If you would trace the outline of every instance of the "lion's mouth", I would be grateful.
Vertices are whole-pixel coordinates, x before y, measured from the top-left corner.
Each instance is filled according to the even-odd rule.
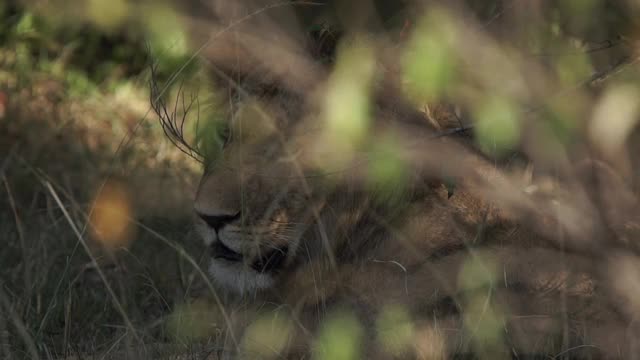
[[[282,266],[286,258],[288,251],[288,247],[285,247],[274,249],[267,253],[263,256],[254,261],[251,266],[254,270],[261,273],[270,272],[274,271]]]
[[[284,264],[288,251],[288,246],[274,249],[266,253],[254,261],[250,266],[254,270],[260,273],[272,272],[279,268]],[[211,256],[215,259],[223,259],[230,262],[242,262],[244,257],[241,253],[236,252],[224,245],[221,241],[216,241],[211,247]]]
[[[235,262],[242,261],[243,255],[232,250],[226,246],[220,241],[216,241],[211,247],[211,256],[215,259],[223,259],[228,261]]]

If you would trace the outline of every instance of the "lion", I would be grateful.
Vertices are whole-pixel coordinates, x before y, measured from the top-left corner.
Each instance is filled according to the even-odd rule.
[[[311,34],[311,56],[299,47],[300,36],[289,36],[278,23],[262,19],[245,26],[235,21],[233,35],[227,35],[226,25],[201,53],[210,63],[216,84],[224,90],[220,107],[232,104],[215,137],[220,151],[203,156],[205,168],[194,202],[196,226],[209,255],[208,272],[226,316],[229,334],[223,338],[230,357],[255,358],[333,358],[343,350],[353,358],[544,357],[548,356],[625,358],[634,352],[634,338],[627,315],[628,301],[613,297],[616,290],[606,266],[618,260],[601,255],[603,241],[629,229],[628,225],[607,227],[588,192],[594,190],[581,181],[594,172],[622,190],[623,183],[609,166],[594,166],[592,161],[567,171],[571,179],[538,174],[532,179],[529,160],[523,155],[516,164],[496,160],[477,147],[458,111],[446,104],[419,106],[407,99],[393,69],[397,64],[386,58],[390,49],[366,38],[335,40],[330,30]],[[312,56],[362,50],[377,59],[349,71],[380,74],[371,80],[363,122],[353,126],[332,122],[348,104],[338,102],[337,111],[331,111],[331,96],[347,85],[347,92],[358,79],[344,85],[336,75],[335,61],[318,61]],[[358,112],[347,112],[346,120],[359,117]]]
[[[374,340],[362,345],[358,353],[365,358],[411,357],[440,358],[472,353],[536,355],[561,353],[565,349],[588,345],[571,351],[575,357],[609,354],[625,337],[619,326],[620,314],[611,309],[598,284],[597,259],[585,254],[566,253],[546,239],[543,231],[535,231],[513,219],[479,194],[474,185],[458,178],[453,189],[426,169],[409,169],[402,183],[368,183],[366,168],[372,160],[352,160],[342,168],[327,169],[317,156],[335,157],[319,153],[316,140],[326,136],[311,118],[299,120],[304,111],[291,109],[301,105],[282,94],[241,105],[229,123],[230,131],[221,155],[207,169],[198,188],[194,207],[200,234],[210,254],[208,273],[231,307],[254,315],[237,326],[246,330],[262,314],[277,313],[291,321],[286,345],[269,355],[296,358],[311,351],[324,319],[339,311],[352,312],[367,339],[381,339],[376,321],[388,309],[402,309],[415,332],[402,349]],[[403,139],[427,138],[436,132],[421,111],[389,122],[380,109],[371,136],[379,139],[392,132]],[[483,344],[469,324],[483,323],[476,307],[482,298],[499,324],[497,344]],[[463,138],[439,140],[428,150],[469,151]],[[459,157],[459,166],[490,172],[493,167],[480,156]],[[242,329],[236,335],[242,340]]]

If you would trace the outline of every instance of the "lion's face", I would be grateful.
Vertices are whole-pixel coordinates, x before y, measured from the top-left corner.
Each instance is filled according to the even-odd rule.
[[[352,239],[366,236],[363,231],[374,233],[377,228],[369,216],[387,216],[389,210],[397,213],[396,204],[387,197],[403,197],[404,206],[411,200],[403,196],[412,189],[411,180],[406,176],[402,187],[380,190],[367,172],[368,163],[374,161],[375,154],[365,147],[349,154],[343,153],[326,128],[326,123],[315,105],[318,101],[309,96],[304,102],[282,92],[268,97],[251,98],[241,101],[237,109],[227,122],[228,135],[220,156],[209,160],[198,190],[195,203],[197,227],[211,256],[209,270],[212,280],[231,292],[244,297],[275,286],[298,265],[321,259],[332,261],[334,256],[350,257],[348,244]],[[383,111],[379,111],[380,117],[370,123],[370,138],[376,140],[390,133],[399,134],[408,124],[387,121]],[[421,125],[410,129],[416,135],[433,130],[426,121]]]
[[[317,188],[315,179],[308,174],[309,169],[301,164],[300,159],[304,147],[299,144],[300,140],[311,134],[297,135],[298,122],[291,118],[291,112],[278,106],[278,101],[272,101],[268,104],[246,100],[228,122],[229,134],[221,156],[211,162],[201,181],[195,204],[195,211],[198,217],[197,226],[211,256],[209,267],[210,275],[218,284],[234,293],[241,295],[251,294],[273,286],[281,274],[294,263],[317,210],[318,205],[315,195]]]

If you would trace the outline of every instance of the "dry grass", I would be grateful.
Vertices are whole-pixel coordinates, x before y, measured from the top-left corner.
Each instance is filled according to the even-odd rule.
[[[7,95],[6,111],[0,120],[0,153],[4,154],[0,178],[3,194],[0,229],[3,245],[0,255],[1,358],[65,358],[72,355],[82,358],[88,353],[120,359],[134,343],[137,352],[147,351],[150,357],[162,350],[155,345],[172,338],[167,322],[174,305],[188,300],[194,283],[199,278],[188,258],[185,248],[193,254],[199,254],[196,241],[187,241],[191,236],[191,201],[196,181],[197,164],[187,162],[166,139],[155,118],[148,113],[147,90],[143,87],[125,96],[98,93],[84,98],[68,96],[68,86],[47,73],[33,73],[30,83],[6,88],[1,92]],[[189,352],[178,345],[182,353]]]

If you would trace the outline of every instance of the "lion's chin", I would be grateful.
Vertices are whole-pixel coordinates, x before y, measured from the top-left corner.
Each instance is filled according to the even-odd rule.
[[[237,295],[243,296],[249,296],[258,292],[272,287],[274,283],[274,279],[272,275],[258,272],[239,263],[233,263],[225,260],[215,259],[211,259],[209,267],[209,273],[212,279],[220,286]]]

